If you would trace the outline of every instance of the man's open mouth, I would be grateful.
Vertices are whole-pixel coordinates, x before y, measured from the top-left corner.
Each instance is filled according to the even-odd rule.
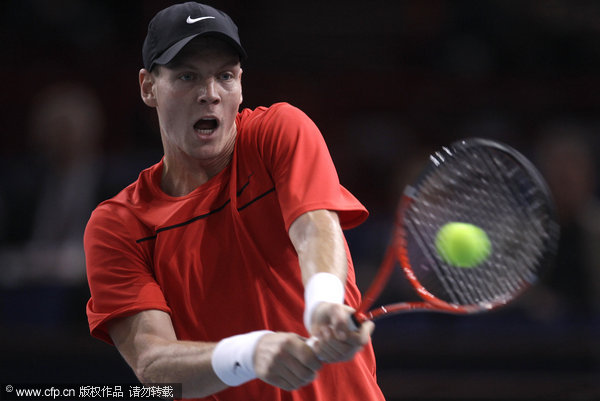
[[[212,132],[217,128],[219,124],[217,119],[213,118],[203,118],[199,120],[194,124],[194,129],[199,132],[204,134],[208,134]]]

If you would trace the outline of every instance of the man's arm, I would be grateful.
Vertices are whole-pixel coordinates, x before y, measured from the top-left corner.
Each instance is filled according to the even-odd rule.
[[[228,387],[216,375],[211,366],[211,355],[217,343],[210,343],[178,341],[175,334],[169,314],[158,310],[147,310],[128,317],[119,319],[111,323],[109,327],[110,336],[120,353],[142,383],[182,383],[185,396],[203,397],[220,391]]]
[[[213,353],[218,343],[187,341],[177,340],[169,314],[156,310],[147,310],[128,317],[115,320],[109,327],[110,336],[121,354],[142,383],[182,383],[184,398],[204,397],[218,392],[228,387],[217,375],[213,369],[212,361]],[[292,390],[304,386],[312,381],[321,365],[301,337],[290,333],[269,333],[261,337],[254,350],[253,361],[256,377],[270,384],[288,390]]]
[[[320,273],[328,273],[337,277],[344,287],[346,280],[348,263],[344,238],[337,213],[329,210],[315,210],[303,214],[292,223],[289,230],[289,235],[298,255],[304,285],[306,286],[314,275]],[[369,340],[374,327],[373,322],[365,322],[356,332],[350,329],[348,323],[353,309],[340,303],[320,302],[314,309],[309,319],[309,332],[319,340],[315,346],[315,351],[321,360],[328,362],[337,362],[351,359]]]

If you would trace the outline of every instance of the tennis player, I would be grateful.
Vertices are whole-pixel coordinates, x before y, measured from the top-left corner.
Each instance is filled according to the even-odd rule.
[[[374,325],[368,321],[357,330],[348,328],[349,315],[361,303],[352,263],[342,230],[361,224],[368,212],[341,184],[319,129],[303,112],[286,103],[238,112],[242,102],[241,63],[246,56],[233,21],[225,13],[205,5],[192,2],[171,6],[158,13],[150,22],[142,53],[144,67],[138,75],[142,101],[157,111],[164,153],[163,160],[141,172],[138,179],[113,198],[100,204],[89,219],[84,238],[91,298],[86,308],[92,335],[114,345],[143,383],[183,383],[183,397],[219,400],[383,400],[376,382],[374,353],[369,339]],[[317,339],[313,346],[306,343],[311,336]]]

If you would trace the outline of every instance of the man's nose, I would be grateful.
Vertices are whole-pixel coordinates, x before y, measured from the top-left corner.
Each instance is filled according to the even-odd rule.
[[[208,79],[202,87],[198,96],[198,102],[204,104],[208,104],[219,103],[220,99],[216,85],[215,79]]]

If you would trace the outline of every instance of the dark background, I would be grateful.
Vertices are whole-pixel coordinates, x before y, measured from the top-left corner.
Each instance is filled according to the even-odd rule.
[[[521,150],[540,167],[555,194],[563,231],[557,261],[534,290],[504,310],[471,318],[419,313],[379,321],[374,337],[380,384],[389,400],[499,399],[600,400],[600,218],[597,181],[600,119],[600,3],[592,1],[294,1],[207,1],[228,13],[237,22],[249,59],[243,64],[244,105],[251,108],[286,100],[304,110],[321,128],[343,182],[372,212],[368,223],[347,233],[361,289],[365,290],[382,256],[390,230],[396,196],[428,152],[462,137],[478,136],[499,139]],[[88,294],[81,251],[81,234],[92,207],[135,180],[139,171],[161,159],[161,144],[154,111],[142,105],[136,77],[141,66],[141,46],[149,19],[172,1],[49,1],[17,0],[0,2],[1,75],[0,104],[1,140],[0,162],[0,383],[130,383],[135,380],[115,349],[89,337],[84,307]]]

